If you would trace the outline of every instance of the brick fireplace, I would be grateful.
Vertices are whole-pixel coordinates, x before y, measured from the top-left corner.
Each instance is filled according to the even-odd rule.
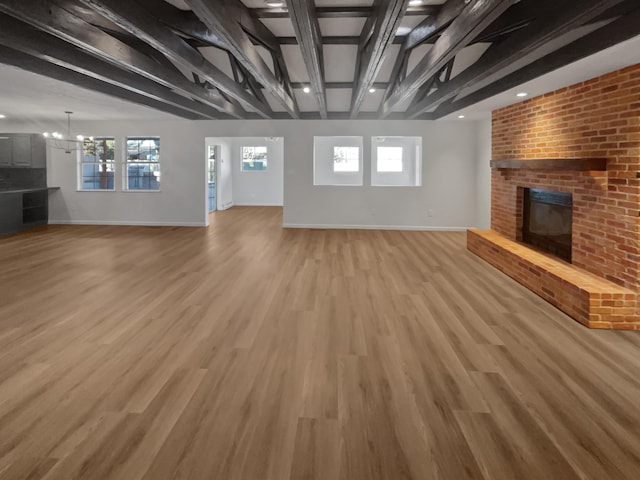
[[[491,231],[470,230],[468,236],[468,248],[582,323],[593,328],[640,329],[640,155],[640,64],[495,111],[492,120],[492,168]],[[571,264],[522,243],[523,215],[522,201],[524,189],[539,189],[572,194]]]

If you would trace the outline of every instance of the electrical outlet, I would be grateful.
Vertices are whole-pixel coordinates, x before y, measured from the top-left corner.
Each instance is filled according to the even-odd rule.
[[[433,209],[428,209],[427,214],[428,217],[433,217]]]

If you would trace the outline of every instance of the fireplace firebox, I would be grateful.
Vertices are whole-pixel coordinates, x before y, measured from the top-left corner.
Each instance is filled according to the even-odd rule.
[[[523,198],[523,218],[522,238],[523,242],[552,255],[571,263],[572,231],[572,194],[532,188],[525,188]]]

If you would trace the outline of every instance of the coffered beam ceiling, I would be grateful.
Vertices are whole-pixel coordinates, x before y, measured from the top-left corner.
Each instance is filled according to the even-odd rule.
[[[226,43],[228,49],[243,67],[268,91],[273,95],[293,118],[299,118],[299,111],[295,100],[269,68],[240,24],[233,21],[233,17],[229,19],[229,13],[239,10],[240,0],[218,0],[214,6],[209,0],[185,0],[201,21]]]
[[[63,73],[67,71],[71,83],[82,86],[80,79],[83,75],[87,79],[85,88],[98,85],[97,81],[115,88],[109,90],[114,92],[124,90],[152,100],[155,109],[160,101],[174,112],[185,111],[179,115],[189,119],[195,114],[200,117],[209,118],[225,118],[218,110],[202,103],[196,102],[174,92],[165,86],[126,70],[117,69],[93,56],[59,39],[34,29],[3,14],[0,14],[0,44],[16,51],[22,52],[22,55],[11,55],[12,61],[3,62],[15,65],[18,59],[31,66],[27,70],[34,71],[35,66],[45,73],[36,72],[44,75],[48,70],[57,72],[51,77],[64,81]],[[23,58],[28,54],[40,62],[28,62]],[[45,62],[59,68],[48,69],[41,63]],[[223,100],[217,92],[211,92],[211,95]],[[99,87],[98,91],[104,93],[104,87]],[[145,103],[139,97],[137,103]],[[8,55],[7,49],[4,55]]]
[[[534,22],[529,29],[516,32],[510,37],[508,42],[496,43],[486,51],[479,61],[451,80],[419,102],[411,106],[407,113],[413,118],[428,110],[456,97],[459,93],[472,86],[479,88],[485,86],[492,76],[504,77],[508,69],[520,59],[534,52],[575,28],[588,23],[609,9],[623,2],[623,0],[582,0],[578,2],[567,2],[563,5],[557,5],[554,11],[554,15]]]
[[[445,0],[439,5],[408,6],[409,0],[374,0],[372,6],[357,6],[355,1],[345,0],[336,7],[317,6],[313,0],[287,0],[287,8],[262,8],[263,2],[242,0],[49,0],[0,0],[0,62],[189,119],[242,119],[246,118],[307,119],[388,118],[437,119],[640,34],[640,1],[634,0]],[[315,102],[300,95],[304,87],[311,87]],[[370,94],[370,88],[384,93]]]
[[[396,32],[406,10],[409,0],[375,0],[372,13],[365,24],[360,39],[351,106],[351,118],[357,117],[365,97],[376,78],[381,68],[389,47],[393,42]]]
[[[325,89],[324,70],[323,49],[319,23],[316,14],[316,9],[314,5],[306,0],[289,0],[288,5],[289,12],[310,80],[311,86],[315,96],[321,118],[326,120],[327,114],[326,93]]]
[[[511,6],[517,0],[478,0],[470,2],[442,33],[440,37],[425,56],[405,79],[397,86],[389,97],[383,104],[380,112],[382,117],[386,117],[394,108],[412,98],[424,84],[428,82],[445,67],[462,49],[468,45],[485,29]]]

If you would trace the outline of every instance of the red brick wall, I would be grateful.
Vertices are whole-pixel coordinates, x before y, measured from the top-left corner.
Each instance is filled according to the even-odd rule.
[[[522,222],[518,208],[518,187],[534,187],[573,193],[573,264],[617,284],[640,292],[640,125],[640,64],[495,111],[492,120],[492,159],[588,158],[599,157],[608,159],[607,172],[595,172],[511,170],[493,169],[492,174],[492,229],[512,239],[518,239]]]

